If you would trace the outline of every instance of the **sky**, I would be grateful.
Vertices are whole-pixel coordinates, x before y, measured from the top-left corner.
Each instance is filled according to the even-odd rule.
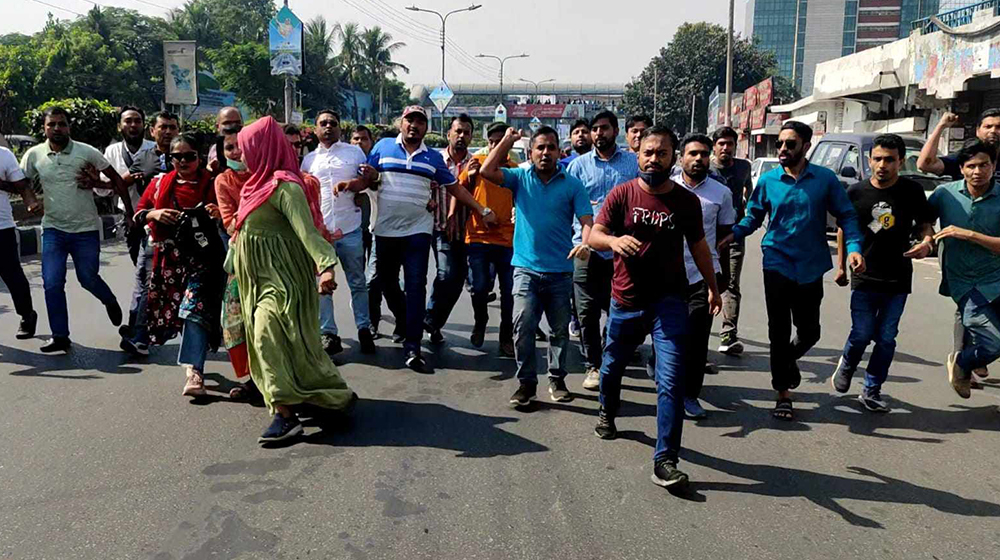
[[[706,21],[726,25],[729,0],[617,0],[613,2],[592,0],[476,0],[483,6],[474,12],[455,13],[447,19],[446,79],[450,83],[496,83],[498,64],[495,60],[474,58],[479,53],[501,56],[525,53],[529,58],[508,60],[504,68],[505,84],[523,79],[537,81],[553,79],[561,83],[604,83],[625,82],[638,75],[660,47],[667,44],[680,23]],[[356,21],[363,27],[379,25],[406,45],[395,58],[411,70],[399,76],[406,84],[437,84],[441,79],[440,20],[433,14],[408,12],[403,7],[412,5],[442,12],[468,7],[471,0],[289,0],[290,7],[303,22],[321,14],[330,22]],[[168,9],[181,6],[185,0],[0,0],[1,12],[17,16],[0,18],[0,34],[13,32],[34,33],[42,28],[49,12],[61,19],[74,18],[95,5],[134,9],[148,15],[164,16]],[[735,0],[735,28],[738,33],[743,26],[745,0]]]

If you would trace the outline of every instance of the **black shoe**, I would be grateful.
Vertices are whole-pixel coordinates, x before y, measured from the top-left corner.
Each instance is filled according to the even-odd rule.
[[[339,336],[330,334],[322,334],[321,339],[324,350],[328,355],[332,356],[342,352],[343,348],[341,340]]]
[[[371,330],[367,328],[363,328],[358,330],[358,338],[360,350],[363,354],[372,354],[376,353],[376,348]]]
[[[854,371],[849,370],[846,366],[845,361],[843,356],[841,356],[836,369],[831,379],[831,383],[834,389],[838,393],[843,394],[847,393],[850,387]]]
[[[490,292],[492,293],[489,293],[486,299],[487,303],[491,303],[496,301],[498,297],[496,293],[494,292]]]
[[[400,344],[405,341],[405,331],[399,330],[394,330],[391,339],[393,343]]]
[[[434,330],[430,331],[430,342],[434,344],[440,344],[444,342],[445,338],[443,334],[439,328]]]
[[[149,357],[149,348],[147,344],[141,343],[137,343],[128,338],[122,338],[120,344],[121,349],[132,356],[137,357]]]
[[[275,414],[272,423],[258,439],[258,443],[262,444],[280,442],[299,435],[303,432],[302,425],[296,416],[293,415],[287,418],[284,417],[279,414]]]
[[[123,313],[121,308],[116,300],[113,300],[112,302],[106,305],[106,310],[109,318],[112,324],[117,327],[122,325]]]
[[[614,418],[608,415],[605,411],[603,407],[599,411],[599,419],[594,431],[596,435],[602,439],[609,440],[615,439],[617,434]]]
[[[563,379],[551,379],[549,382],[549,391],[551,400],[555,402],[568,402],[573,400],[573,396],[568,389]]]
[[[420,353],[413,351],[408,351],[406,357],[405,364],[407,367],[415,372],[425,374],[433,373],[433,369],[428,366]]]
[[[537,384],[531,384],[521,383],[518,388],[509,400],[510,405],[514,407],[525,407],[529,405],[531,401],[536,398]]]
[[[545,333],[543,332],[541,328],[537,328],[535,333],[536,341],[543,342],[547,341],[547,337]]]
[[[378,340],[382,336],[380,333],[377,325],[373,323],[370,327],[370,332],[373,340]]]
[[[472,333],[470,337],[470,342],[474,347],[479,348],[483,346],[486,328],[484,324],[483,326],[476,325],[473,329]]]
[[[664,460],[655,464],[651,479],[653,483],[664,488],[668,488],[676,486],[681,487],[687,484],[689,479],[686,474],[677,469],[676,462]]]
[[[28,339],[34,337],[36,331],[37,319],[37,312],[33,311],[28,315],[22,317],[17,331],[15,337],[21,340]]]
[[[47,343],[40,347],[40,351],[44,353],[64,352],[67,351],[71,348],[71,340],[67,337],[52,337]]]

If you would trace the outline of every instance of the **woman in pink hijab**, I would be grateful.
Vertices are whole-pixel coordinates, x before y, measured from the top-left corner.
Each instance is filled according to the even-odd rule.
[[[250,175],[243,187],[235,223],[236,231],[234,269],[238,284],[248,347],[250,373],[255,384],[261,392],[273,421],[258,441],[263,445],[285,440],[302,434],[302,427],[292,407],[303,403],[346,413],[357,399],[324,352],[320,339],[318,295],[315,276],[319,271],[321,291],[328,294],[336,287],[333,268],[337,261],[333,247],[325,238],[318,192],[307,185],[298,169],[298,160],[277,122],[272,117],[265,117],[244,128],[238,135],[239,148]]]

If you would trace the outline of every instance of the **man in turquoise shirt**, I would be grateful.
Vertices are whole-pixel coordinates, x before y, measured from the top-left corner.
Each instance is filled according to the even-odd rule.
[[[510,127],[500,144],[490,152],[480,171],[481,177],[513,191],[516,219],[513,243],[513,268],[515,358],[519,387],[509,401],[513,407],[526,407],[536,396],[537,382],[535,333],[543,311],[551,329],[548,355],[549,391],[552,401],[565,402],[573,399],[565,384],[568,339],[567,330],[570,316],[569,299],[572,286],[573,257],[586,260],[591,252],[586,244],[593,222],[593,211],[582,182],[566,174],[559,162],[559,144],[557,131],[544,125],[532,135],[530,156],[532,164],[529,168],[505,169],[500,167],[503,157],[521,137]],[[583,226],[583,242],[574,246],[572,224],[575,216]]]
[[[781,166],[761,176],[748,204],[745,217],[720,244],[743,240],[763,225],[766,216],[769,225],[762,241],[764,285],[768,324],[772,386],[778,393],[774,416],[783,420],[792,420],[791,390],[798,387],[801,377],[797,362],[820,338],[820,307],[823,295],[822,275],[833,267],[826,236],[826,213],[834,215],[845,236],[849,263],[855,272],[864,272],[864,259],[860,253],[862,240],[855,210],[839,180],[830,170],[809,163],[805,156],[811,145],[812,129],[804,123],[789,120],[782,126],[777,143]],[[792,323],[796,326],[796,337],[790,341]]]
[[[942,230],[935,235],[935,240],[943,244],[943,263],[941,293],[951,297],[956,303],[965,332],[961,350],[947,355],[947,367],[950,383],[961,398],[970,398],[971,372],[985,367],[1000,356],[1000,196],[993,177],[997,154],[994,148],[978,139],[962,149],[956,157],[965,180],[940,185],[927,200],[940,220]]]
[[[101,223],[93,197],[92,184],[99,184],[93,170],[103,173],[111,182],[125,207],[125,223],[131,229],[133,209],[129,194],[120,176],[101,153],[89,145],[71,140],[68,112],[59,107],[51,107],[44,112],[44,130],[47,141],[28,150],[22,158],[21,167],[27,180],[39,183],[43,191],[44,216],[42,222],[42,271],[46,305],[52,336],[51,340],[40,348],[42,352],[66,351],[70,348],[68,313],[65,289],[68,257],[72,256],[77,277],[82,287],[98,298],[105,307],[112,324],[121,325],[122,311],[112,291],[99,275],[100,235]]]

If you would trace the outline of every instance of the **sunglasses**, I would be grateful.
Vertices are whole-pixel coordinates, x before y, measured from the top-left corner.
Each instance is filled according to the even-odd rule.
[[[776,147],[779,148],[786,147],[790,150],[794,150],[797,146],[797,140],[778,140],[776,143]]]
[[[196,161],[198,158],[198,154],[195,152],[181,152],[177,153],[171,153],[170,156],[172,159],[176,161],[188,163]]]

